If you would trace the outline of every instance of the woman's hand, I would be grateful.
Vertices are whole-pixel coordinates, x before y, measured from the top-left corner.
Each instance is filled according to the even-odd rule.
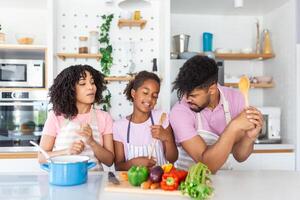
[[[151,133],[153,138],[157,139],[163,142],[169,141],[171,136],[161,125],[153,125],[149,128],[151,128]]]
[[[68,154],[72,155],[76,155],[81,153],[84,150],[85,146],[83,141],[82,140],[78,140],[74,142],[73,142],[69,148],[68,150]]]
[[[94,141],[92,128],[91,128],[89,124],[85,123],[87,124],[82,124],[78,133],[78,134],[84,138],[84,140],[87,144],[91,144]]]

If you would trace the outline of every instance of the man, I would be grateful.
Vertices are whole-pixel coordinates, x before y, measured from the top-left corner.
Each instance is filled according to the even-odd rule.
[[[214,173],[223,166],[231,152],[237,161],[241,162],[247,159],[253,150],[253,144],[261,129],[263,120],[262,115],[256,108],[252,107],[245,108],[245,100],[241,93],[237,90],[218,85],[218,69],[215,61],[205,56],[198,55],[191,58],[181,67],[178,75],[174,83],[173,90],[177,89],[177,95],[180,100],[173,107],[170,113],[170,120],[175,136],[177,142],[193,161],[197,162],[201,161],[208,166],[210,170]],[[178,164],[186,164],[186,158],[179,156]]]

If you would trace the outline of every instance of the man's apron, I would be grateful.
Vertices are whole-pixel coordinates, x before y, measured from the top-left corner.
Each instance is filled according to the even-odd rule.
[[[197,124],[197,132],[206,143],[208,145],[212,145],[220,138],[217,134],[204,130],[203,129],[201,116],[199,111],[197,114],[196,112]],[[176,164],[177,167],[183,169],[188,170],[191,165],[195,164],[195,163],[192,159],[185,151],[180,145],[178,148],[179,154],[179,158]],[[229,104],[221,90],[219,90],[222,103],[223,103],[223,107],[225,116],[226,124],[228,124],[231,120],[231,116],[229,110]],[[231,169],[229,161],[226,161],[222,167],[221,169]]]
[[[129,160],[138,157],[148,157],[149,153],[150,154],[152,146],[152,144],[144,145],[134,145],[130,143],[130,135],[131,121],[131,117],[128,124],[127,133],[127,142],[125,145],[125,146],[127,153],[125,156],[126,160]],[[153,139],[154,145],[154,149],[152,154],[154,158],[155,158],[157,163],[155,164],[162,166],[162,165],[167,163],[164,154],[162,142],[158,140],[155,143]],[[152,125],[154,125],[154,122],[153,118],[152,113],[150,113],[150,117]],[[141,133],[139,134],[143,134],[145,133]]]
[[[61,126],[60,132],[55,139],[54,150],[60,150],[64,149],[69,148],[74,141],[82,140],[85,144],[85,148],[84,149],[79,155],[85,155],[90,157],[90,160],[97,163],[97,166],[92,169],[93,170],[99,171],[103,171],[103,169],[102,165],[95,156],[93,151],[90,146],[85,143],[85,139],[77,133],[79,132],[81,123],[79,121],[77,122],[71,121],[67,119],[66,118]],[[93,132],[93,136],[94,140],[103,145],[102,138],[100,138],[99,127],[98,129],[96,111],[93,107],[90,113],[89,119],[87,123],[91,126]]]

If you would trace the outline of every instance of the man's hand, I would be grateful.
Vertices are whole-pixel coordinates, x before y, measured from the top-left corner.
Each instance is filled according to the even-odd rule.
[[[248,116],[249,121],[253,123],[255,126],[255,128],[246,131],[247,136],[252,140],[255,141],[258,136],[259,133],[262,128],[263,124],[263,117],[260,111],[257,109],[253,107],[248,107],[246,110],[246,114],[252,114]]]

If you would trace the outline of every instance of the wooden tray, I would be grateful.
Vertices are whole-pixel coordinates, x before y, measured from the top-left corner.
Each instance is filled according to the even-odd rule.
[[[115,185],[107,181],[107,185],[105,186],[104,191],[111,192],[131,193],[142,194],[162,195],[180,196],[182,195],[180,191],[179,190],[173,191],[165,191],[161,189],[142,189],[141,187],[137,187],[131,186],[129,182],[127,181],[122,180],[119,178],[118,178],[120,181],[120,185]],[[115,173],[116,175],[118,174],[116,173]]]

